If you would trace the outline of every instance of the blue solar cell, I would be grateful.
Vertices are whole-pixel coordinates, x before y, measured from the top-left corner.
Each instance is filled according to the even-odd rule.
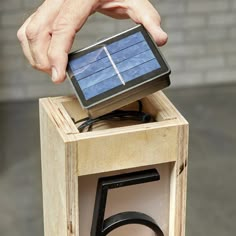
[[[104,69],[108,67],[112,66],[108,57],[105,57],[80,68],[74,70],[74,75],[76,75],[76,79],[79,80],[84,78],[95,73]],[[147,43],[148,42],[142,41],[130,47],[117,52],[113,54],[111,54],[113,60],[116,64],[141,53],[148,50],[150,48],[149,47]],[[85,60],[87,59],[85,58],[84,58]]]
[[[98,83],[93,86],[91,86],[83,90],[84,95],[87,100],[99,94],[103,93],[112,89],[120,85],[121,85],[121,83],[117,75],[114,76],[106,80],[104,80]]]
[[[98,49],[85,55],[75,59],[70,62],[70,65],[73,70],[75,70],[82,67],[94,62],[107,56],[104,50],[103,51],[103,46],[106,46],[104,45],[98,45]],[[142,41],[144,41],[144,39],[143,35],[139,32],[138,33],[131,35],[125,38],[115,42],[107,46],[108,49],[111,54],[115,53],[121,50],[129,47],[138,43]]]
[[[121,72],[134,68],[132,67],[139,67],[137,66],[141,65],[146,62],[155,58],[154,55],[151,50],[149,50],[135,56],[121,62],[117,64],[117,67],[120,73]]]
[[[103,70],[93,74],[90,76],[80,80],[78,82],[82,90],[86,88],[94,85],[101,82],[102,81],[108,79],[113,76],[117,74],[113,67],[111,66]]]
[[[110,44],[107,47],[110,53],[112,54],[126,48],[130,48],[129,47],[138,43],[145,40],[141,32],[137,32],[137,33],[131,35],[127,37]]]
[[[160,68],[160,66],[156,59],[153,59],[149,61],[142,64],[138,66],[123,72],[121,74],[125,82],[127,82],[133,80],[133,78],[136,78],[143,75],[148,73],[159,68]]]
[[[143,75],[160,68],[160,65],[140,31],[125,38],[119,40],[107,45],[99,45],[100,48],[95,50],[80,57],[72,60],[69,63],[77,81],[86,99],[87,100],[112,89],[125,83],[133,80]],[[119,76],[117,70],[118,70],[120,74]]]
[[[69,62],[71,68],[76,71],[78,69],[88,65],[89,64],[98,60],[102,58],[106,57],[106,54],[102,47],[98,49],[85,55],[75,59]]]
[[[112,58],[115,63],[118,63],[124,60],[128,59],[141,53],[150,49],[146,41],[142,41],[138,43],[115,53],[110,55],[112,56]]]

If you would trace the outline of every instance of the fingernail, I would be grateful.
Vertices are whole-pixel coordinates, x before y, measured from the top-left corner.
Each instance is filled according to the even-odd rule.
[[[58,78],[58,74],[57,71],[55,67],[52,67],[52,80],[53,82],[57,82]]]

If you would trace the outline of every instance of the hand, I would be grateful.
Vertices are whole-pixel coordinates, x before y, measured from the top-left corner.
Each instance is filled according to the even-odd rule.
[[[65,80],[65,72],[68,60],[68,54],[72,46],[76,32],[78,32],[86,21],[88,17],[96,11],[117,19],[130,18],[137,23],[143,24],[153,37],[159,46],[164,45],[167,41],[167,34],[160,28],[161,19],[159,14],[148,0],[55,0],[46,0],[25,22],[18,31],[17,35],[22,47],[24,54],[32,66],[37,69],[45,72],[51,75],[54,83],[59,83]]]

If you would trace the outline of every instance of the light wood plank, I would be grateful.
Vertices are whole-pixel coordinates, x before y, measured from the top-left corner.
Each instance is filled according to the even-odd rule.
[[[40,122],[41,144],[41,153],[42,173],[43,195],[44,217],[44,236],[50,236],[54,235],[63,236],[67,235],[67,211],[66,194],[66,190],[65,151],[65,145],[53,123],[44,109],[41,103],[40,108]]]
[[[170,124],[168,127],[160,128],[153,127],[149,129],[133,130],[130,132],[125,132],[95,137],[87,139],[81,139],[78,143],[79,160],[78,161],[78,176],[104,172],[150,165],[174,161],[176,160],[177,140],[177,134],[178,130],[176,126]]]
[[[59,131],[60,127],[56,122],[50,112],[51,105],[50,100],[44,99],[40,101],[40,122],[41,144],[42,179],[43,187],[44,222],[44,236],[74,236],[78,235],[79,230],[78,211],[78,177],[76,171],[77,152],[75,143],[63,140],[61,133]]]

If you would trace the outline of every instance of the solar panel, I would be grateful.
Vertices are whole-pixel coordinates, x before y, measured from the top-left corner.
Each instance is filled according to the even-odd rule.
[[[170,71],[166,63],[162,57],[155,44],[150,38],[143,26],[139,26],[103,41],[84,49],[75,52],[69,55],[69,59],[67,71],[78,94],[79,99],[84,107],[90,107],[101,102],[105,99],[109,99],[115,96],[140,85],[166,73],[169,75]]]
[[[109,45],[99,45],[99,48],[92,52],[70,61],[69,64],[82,91],[87,100],[109,90],[119,86],[124,85],[129,81],[133,80],[156,69],[160,68],[160,64],[155,57],[141,32],[137,32],[125,38],[119,40]]]

